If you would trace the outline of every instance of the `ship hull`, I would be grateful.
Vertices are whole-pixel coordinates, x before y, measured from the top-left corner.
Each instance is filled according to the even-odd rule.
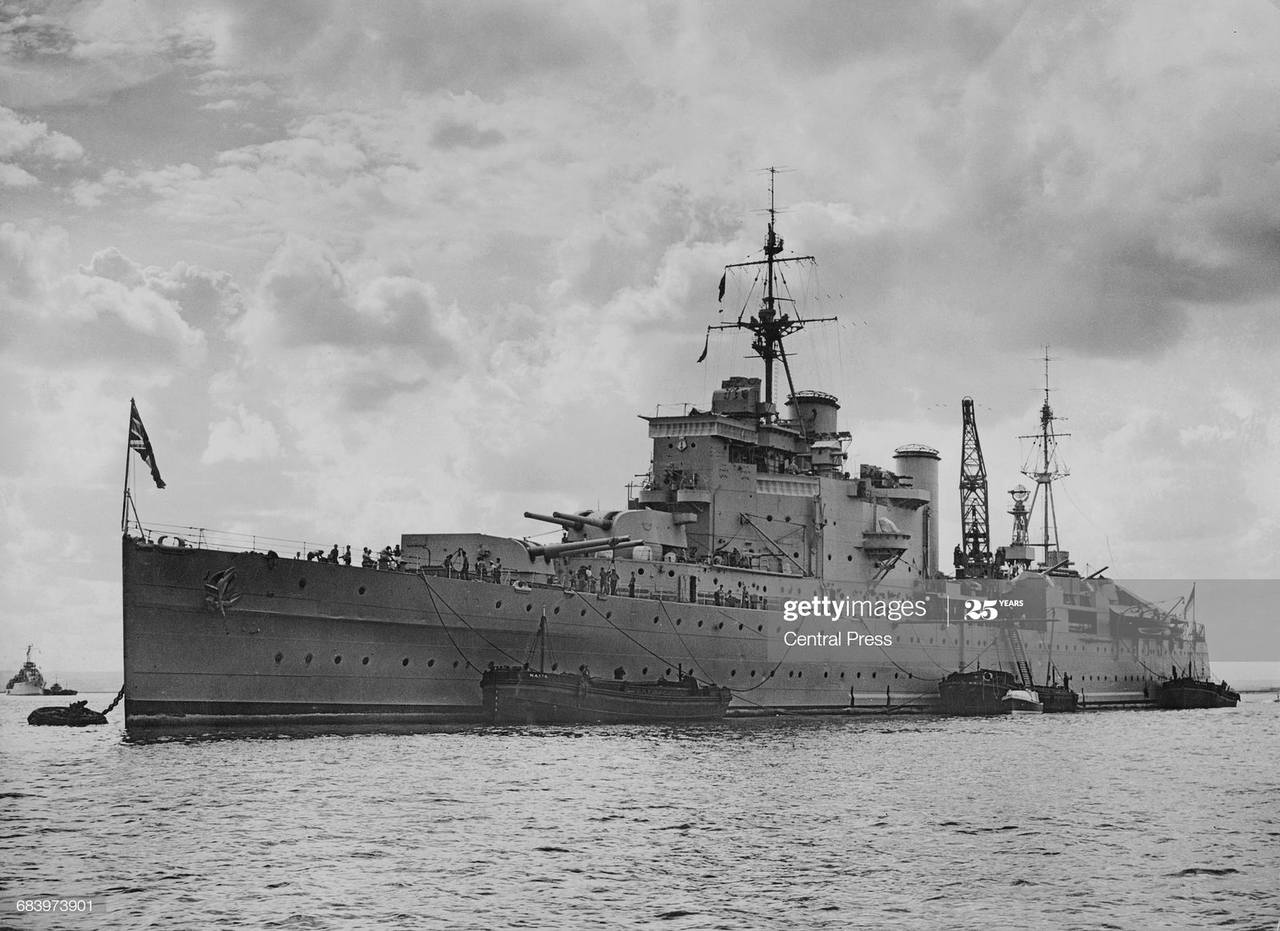
[[[813,654],[780,649],[784,625],[779,608],[763,609],[582,593],[537,585],[527,590],[500,583],[344,566],[257,553],[162,546],[127,537],[123,540],[125,711],[127,730],[304,725],[409,726],[476,723],[486,720],[479,675],[489,665],[519,664],[543,613],[554,631],[561,668],[579,667],[636,678],[674,676],[681,664],[702,680],[734,689],[730,715],[787,712],[831,713],[938,710],[938,679],[996,636],[971,624],[968,631],[938,622],[892,624],[882,618],[867,621],[867,632],[893,638],[893,645]],[[1153,678],[1117,644],[1060,634],[1052,656],[1034,641],[1027,646],[1033,663],[1069,655],[1071,670],[1093,700],[1142,705]],[[1201,653],[1181,652],[1178,661],[1208,659]],[[1169,654],[1155,654],[1150,665],[1165,665]],[[789,579],[796,593],[812,580]]]
[[[44,691],[42,687],[26,682],[19,682],[14,684],[8,689],[7,693],[15,696],[44,696]]]

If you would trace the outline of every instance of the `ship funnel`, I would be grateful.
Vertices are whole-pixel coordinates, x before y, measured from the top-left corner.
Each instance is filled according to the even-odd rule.
[[[928,491],[931,502],[922,509],[922,519],[926,525],[924,562],[930,577],[937,577],[939,570],[940,537],[938,516],[939,508],[939,474],[940,454],[936,449],[918,444],[910,444],[897,448],[894,455],[895,471],[899,476],[911,478],[913,487]]]

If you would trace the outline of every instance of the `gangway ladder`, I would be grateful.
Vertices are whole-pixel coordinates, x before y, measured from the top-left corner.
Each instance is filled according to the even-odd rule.
[[[1032,672],[1018,628],[1011,624],[1002,628],[1002,632],[1006,640],[1020,679],[1025,687],[1031,688],[1033,684]]]

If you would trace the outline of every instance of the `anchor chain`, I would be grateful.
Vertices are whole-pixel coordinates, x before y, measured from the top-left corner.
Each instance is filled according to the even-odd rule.
[[[125,686],[122,686],[118,693],[112,702],[101,713],[104,717],[111,712],[120,702],[124,696],[125,692]]]

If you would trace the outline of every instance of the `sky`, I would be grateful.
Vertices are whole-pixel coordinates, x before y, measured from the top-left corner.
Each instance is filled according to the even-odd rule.
[[[818,258],[788,281],[803,314],[840,320],[811,326],[793,340],[795,384],[839,395],[853,463],[891,464],[895,446],[922,442],[942,451],[944,554],[958,540],[960,398],[974,396],[991,488],[994,542],[1008,539],[1007,488],[1024,481],[1021,435],[1036,429],[1047,345],[1067,476],[1057,494],[1061,539],[1081,568],[1146,579],[1280,579],[1280,434],[1274,413],[1280,379],[1280,8],[1269,2],[652,2],[90,2],[0,3],[0,521],[0,662],[16,667],[29,641],[50,666],[111,669],[121,666],[119,532],[130,398],[136,399],[167,488],[157,490],[138,461],[135,500],[143,524],[200,527],[322,545],[384,546],[407,532],[474,531],[520,536],[542,533],[522,512],[625,506],[625,484],[649,467],[644,415],[683,402],[704,406],[723,377],[762,374],[739,337],[713,336],[707,361],[697,365],[707,325],[734,319],[751,282],[732,279],[723,305],[715,297],[723,265],[759,256],[772,167],[787,252]],[[1257,657],[1226,619],[1227,660]]]

